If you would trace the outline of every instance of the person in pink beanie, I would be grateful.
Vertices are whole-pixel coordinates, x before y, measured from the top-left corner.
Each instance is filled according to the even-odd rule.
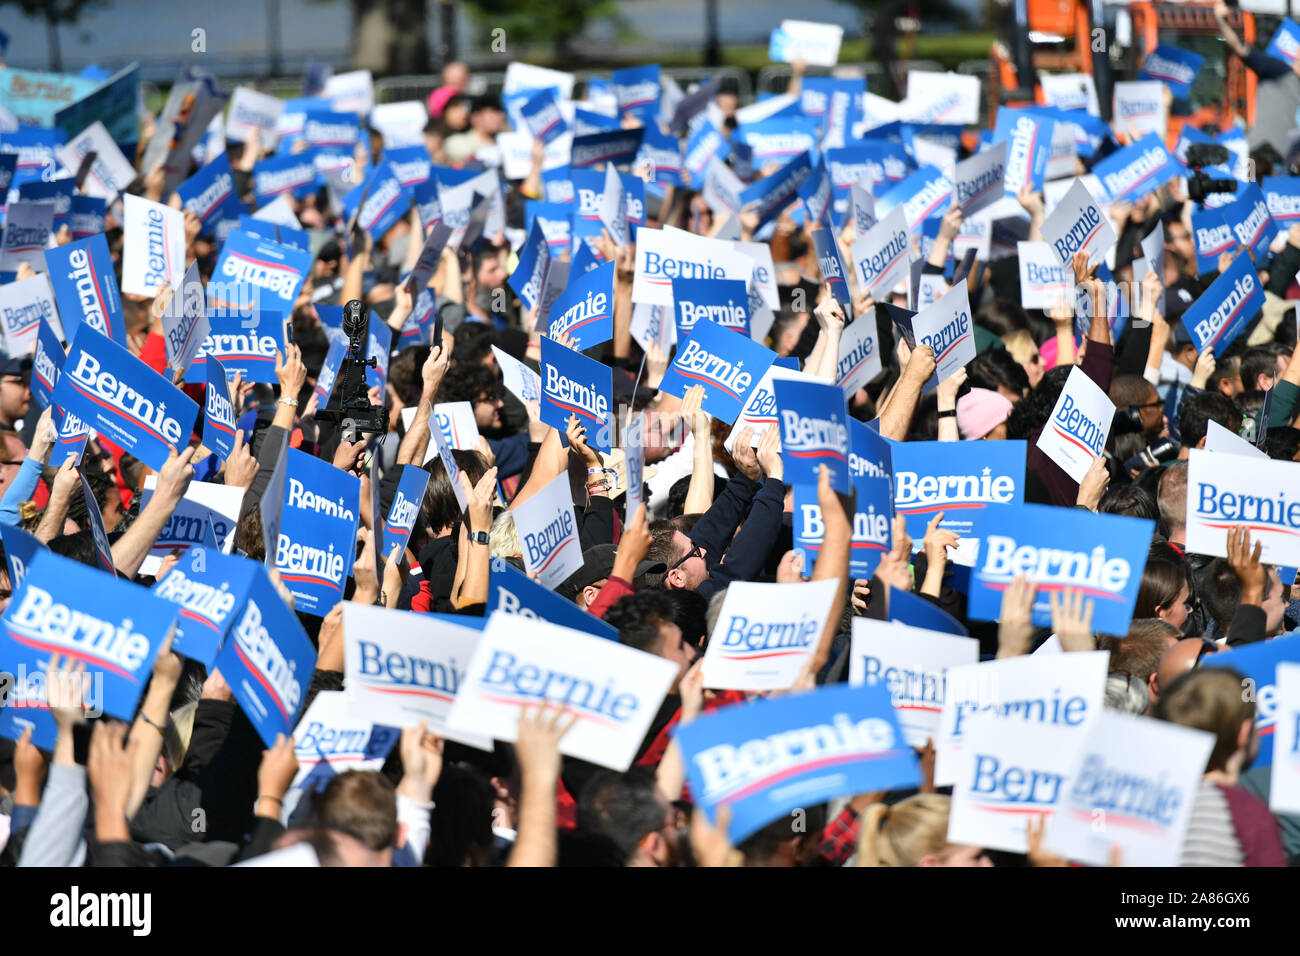
[[[981,439],[998,440],[1006,438],[1006,422],[1014,407],[1008,399],[996,392],[981,388],[973,388],[958,400],[956,407],[958,426],[963,439]]]

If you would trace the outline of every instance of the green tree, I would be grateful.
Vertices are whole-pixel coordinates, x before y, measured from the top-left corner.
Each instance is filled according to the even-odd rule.
[[[488,30],[504,29],[509,49],[539,45],[549,45],[562,68],[566,61],[580,55],[574,44],[589,24],[602,20],[617,20],[617,8],[611,0],[534,0],[524,5],[517,0],[472,0],[470,7],[475,18]]]
[[[55,72],[62,72],[62,59],[60,38],[58,32],[58,25],[75,23],[86,9],[103,4],[104,0],[0,0],[0,6],[17,6],[25,16],[34,19],[39,18],[45,20],[50,54],[50,68]]]

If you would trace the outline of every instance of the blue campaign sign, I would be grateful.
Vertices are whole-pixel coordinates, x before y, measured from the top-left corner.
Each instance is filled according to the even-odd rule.
[[[46,250],[45,257],[49,277],[65,335],[71,340],[83,322],[124,347],[127,343],[121,296],[106,238],[102,234]]]
[[[1237,241],[1233,230],[1226,220],[1223,210],[1218,208],[1198,208],[1192,211],[1192,234],[1196,245],[1198,274],[1210,274],[1219,271],[1218,258],[1222,253],[1234,250],[1237,246]]]
[[[574,131],[575,135],[580,136],[598,132],[621,128],[621,123],[619,118],[575,107]],[[650,132],[649,127],[646,134]]]
[[[743,208],[754,204],[752,211],[757,215],[759,227],[773,219],[797,197],[800,186],[811,176],[813,171],[811,155],[805,152],[793,159],[774,173],[757,181],[743,190],[739,196]]]
[[[1135,143],[1117,150],[1096,164],[1092,170],[1113,201],[1135,199],[1145,195],[1171,179],[1186,174],[1187,170],[1170,153],[1159,135],[1153,132]]]
[[[116,578],[117,573],[101,512],[91,487],[83,472],[80,477],[88,524],[98,567]]]
[[[724,707],[677,728],[674,735],[681,748],[693,799],[715,821],[719,807],[730,807],[731,821],[728,836],[734,844],[797,807],[811,806],[837,796],[912,787],[921,780],[916,753],[906,743],[885,685],[881,685],[855,687],[840,685],[802,693],[753,701],[742,707]]]
[[[680,347],[700,321],[710,321],[724,328],[750,337],[750,320],[747,285],[744,281],[736,279],[688,279],[672,278],[672,285],[678,342]]]
[[[80,195],[74,195],[71,200],[69,224],[74,240],[84,239],[105,231],[106,213],[106,199]]]
[[[849,465],[850,477],[856,494],[850,561],[850,575],[857,580],[870,578],[880,560],[892,547],[893,490],[892,483],[892,452],[889,441],[861,421],[850,419],[850,452]]]
[[[3,547],[6,561],[6,566],[10,579],[10,591],[16,591],[20,587],[33,560],[44,549],[45,545],[31,534],[14,525],[0,523],[0,543]]]
[[[852,487],[849,467],[850,437],[847,411],[842,390],[837,386],[814,382],[777,379],[772,383],[779,413],[785,482],[793,484],[803,483],[816,486],[818,482],[818,465],[826,464],[832,487],[839,492],[847,495]]]
[[[620,129],[574,137],[571,152],[570,166],[575,169],[583,168],[602,163],[609,163],[616,166],[629,164],[633,161],[640,146],[642,135],[642,127],[631,129]],[[548,195],[548,200],[556,197]]]
[[[752,150],[754,160],[760,165],[772,161],[785,163],[805,152],[816,150],[818,143],[816,123],[808,117],[791,115],[774,117],[741,125],[737,130],[734,138],[748,146]]]
[[[230,396],[227,373],[220,359],[211,355],[206,362],[205,413],[203,435],[203,444],[214,452],[223,461],[228,459],[234,448],[236,433],[234,408]]]
[[[1212,346],[1216,357],[1223,353],[1264,305],[1265,298],[1259,277],[1248,253],[1242,249],[1227,269],[1222,272],[1201,295],[1183,314],[1182,322],[1194,341],[1198,352]]]
[[[286,455],[285,489],[275,556],[275,565],[282,579],[295,598],[298,611],[324,617],[341,599],[354,560],[360,498],[360,479],[320,459],[293,448],[287,448]]]
[[[680,397],[693,385],[699,384],[705,387],[703,410],[729,424],[734,421],[776,357],[774,352],[746,337],[738,335],[707,319],[697,323],[685,346],[679,349],[660,384],[660,391]]]
[[[1300,58],[1300,25],[1288,18],[1283,18],[1265,51],[1267,55],[1283,60],[1291,66]]]
[[[374,241],[378,241],[394,226],[409,209],[413,198],[411,190],[403,185],[391,163],[384,162],[374,168],[363,183],[357,186],[343,198],[344,217],[349,219],[360,203],[360,210],[357,214],[357,225],[368,233]]]
[[[181,448],[188,442],[198,416],[198,406],[174,385],[120,346],[84,325],[74,338],[53,396],[54,404],[75,415],[110,441],[157,471],[165,463],[171,450]]]
[[[645,126],[655,122],[658,113],[661,92],[660,71],[659,64],[647,64],[613,71],[611,75],[611,84],[622,116],[632,115]]]
[[[64,410],[56,404],[52,404],[53,418],[57,436],[55,448],[52,454],[52,461],[65,462],[69,454],[73,455],[73,464],[80,467],[90,432],[90,426],[79,417]]]
[[[614,262],[608,262],[588,272],[571,274],[565,289],[550,308],[546,337],[557,340],[563,333],[571,337],[573,348],[582,351],[609,340],[612,336]]]
[[[731,150],[730,143],[712,123],[705,120],[687,141],[683,162],[683,166],[690,175],[697,186],[701,184],[714,159],[725,160]]]
[[[221,153],[187,180],[176,186],[176,192],[181,200],[183,209],[196,215],[201,223],[201,235],[220,235],[224,224],[237,224],[241,216],[247,212],[235,189],[233,174],[226,153]]]
[[[6,198],[14,178],[18,160],[18,152],[0,151],[0,199]],[[0,137],[0,149],[3,149],[2,137]]]
[[[679,139],[664,132],[655,124],[646,127],[642,140],[638,161],[647,161],[653,166],[654,182],[661,186],[682,186],[681,172],[683,163],[682,147]]]
[[[424,499],[425,493],[431,474],[423,468],[409,464],[403,466],[397,489],[382,528],[379,552],[386,560],[397,545],[405,549]]]
[[[1194,52],[1159,43],[1156,48],[1147,54],[1138,75],[1138,80],[1158,80],[1165,83],[1176,100],[1188,97],[1192,85],[1204,61],[1204,56]]]
[[[566,165],[543,171],[541,175],[545,201],[565,204],[574,202],[573,188],[571,178],[572,166]]]
[[[1096,632],[1119,635],[1127,634],[1155,522],[1136,518],[1030,504],[991,508],[982,525],[983,536],[977,564],[971,576],[968,617],[975,620],[999,620],[1003,593],[1014,577],[1023,574],[1037,586],[1033,610],[1034,625],[1050,626],[1049,594],[1072,588],[1081,590],[1094,604],[1093,627]]]
[[[218,360],[229,374],[242,373],[244,381],[273,384],[278,381],[275,372],[275,359],[277,351],[283,354],[285,348],[283,315],[277,311],[257,311],[254,315],[246,316],[217,314],[209,317],[209,331],[186,373],[185,382],[190,383],[202,383],[208,381],[207,363],[210,357]]]
[[[1000,108],[992,142],[1008,142],[1004,183],[1004,194],[1014,197],[1025,183],[1030,183],[1035,191],[1041,190],[1055,127],[1055,121],[1049,117],[1033,115],[1020,110]]]
[[[804,180],[798,191],[799,196],[803,203],[803,214],[806,221],[824,226],[830,226],[833,192],[827,168],[820,159],[814,166],[812,174]]]
[[[67,140],[60,130],[20,126],[17,130],[0,133],[0,152],[14,153],[18,156],[10,186],[13,190],[30,181],[53,179],[58,168],[56,148]]]
[[[487,609],[488,614],[497,611],[549,622],[613,641],[618,641],[618,633],[612,626],[532,580],[502,558],[491,558],[490,593]]]
[[[175,607],[137,585],[45,550],[36,555],[20,588],[16,588],[11,602],[1,619],[0,657],[8,667],[24,667],[29,674],[43,672],[51,653],[83,663],[87,672],[102,680],[102,710],[110,716],[129,721],[134,716],[136,704],[149,679],[158,649],[172,628],[177,616]]]
[[[556,92],[553,88],[539,91],[524,102],[519,108],[519,112],[533,137],[547,144],[567,132],[569,127],[562,114]]]
[[[925,597],[890,586],[888,593],[889,620],[928,630],[960,636],[968,636],[968,631],[965,626]]]
[[[326,152],[350,154],[361,136],[360,117],[356,114],[350,113],[310,111],[305,112],[302,135],[309,146]]]
[[[1260,182],[1267,202],[1270,215],[1281,228],[1288,228],[1300,221],[1300,177],[1291,176],[1263,177]]]
[[[310,252],[235,231],[230,233],[223,247],[207,289],[209,312],[225,309],[247,314],[254,308],[278,311],[283,316],[291,315],[312,260]]]
[[[600,237],[603,228],[600,218],[601,208],[607,176],[603,170],[589,169],[574,169],[571,175],[576,208],[570,207],[572,211],[572,234],[578,237]]]
[[[258,567],[245,602],[215,662],[244,712],[268,747],[272,746],[278,734],[291,735],[315,666],[316,654],[296,615],[286,606],[263,569]]]
[[[983,523],[991,507],[1020,503],[1024,500],[1027,442],[1020,440],[999,441],[919,442],[900,442],[893,445],[894,510],[905,517],[908,534],[919,542],[924,538],[926,527],[936,512],[944,512],[945,516],[941,526],[963,537],[979,537],[983,532]]]
[[[1236,199],[1219,210],[1232,229],[1237,242],[1251,250],[1256,261],[1263,262],[1267,257],[1270,246],[1279,231],[1270,214],[1267,200],[1259,185],[1251,182],[1239,185]]]
[[[30,386],[33,398],[41,408],[49,407],[65,360],[65,353],[61,343],[47,319],[41,319],[38,329],[35,349],[32,360],[32,373],[30,379]]]
[[[1202,666],[1218,666],[1234,668],[1254,683],[1253,696],[1256,706],[1256,718],[1255,729],[1259,744],[1258,752],[1253,762],[1254,766],[1270,766],[1274,756],[1274,736],[1278,709],[1276,671],[1277,664],[1283,662],[1300,662],[1300,636],[1284,636],[1269,640],[1235,647],[1223,652],[1205,655],[1201,660]]]
[[[383,152],[383,159],[391,168],[403,187],[412,188],[431,180],[432,162],[428,151],[422,144],[404,147],[386,148]]]
[[[253,182],[256,202],[259,207],[265,206],[282,194],[289,193],[295,198],[303,198],[317,187],[318,175],[311,151],[294,154],[279,155],[258,161],[253,168]]]
[[[550,260],[549,246],[539,220],[535,219],[526,241],[519,251],[517,266],[508,280],[509,287],[517,294],[528,309],[536,308],[540,301]]]
[[[833,234],[829,229],[823,228],[812,231],[814,247],[822,277],[836,300],[848,315],[851,309],[851,295],[847,282],[847,270],[838,245]]]
[[[178,563],[151,589],[154,595],[178,606],[177,632],[173,642],[173,650],[211,669],[225,639],[248,597],[254,581],[262,572],[260,564],[250,559],[222,554],[216,547],[192,547]]]
[[[47,181],[33,181],[23,184],[19,189],[19,200],[26,202],[43,203],[54,206],[54,212],[51,229],[57,231],[62,227],[69,224],[72,198],[76,183],[71,177],[66,179]]]
[[[332,340],[319,374],[316,381],[314,392],[319,408],[325,408],[332,393],[335,380],[343,358],[348,348],[348,342],[345,338]]]
[[[573,204],[545,202],[538,200],[525,200],[525,231],[531,234],[533,221],[538,222],[551,252],[557,258],[570,246],[572,234],[573,216]]]
[[[564,435],[569,417],[574,414],[587,429],[586,441],[592,448],[607,452],[611,450],[611,414],[613,407],[612,368],[543,336],[540,359],[542,383],[541,419]]]

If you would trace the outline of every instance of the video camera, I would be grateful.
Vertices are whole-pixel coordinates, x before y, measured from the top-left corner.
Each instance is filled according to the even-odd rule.
[[[369,317],[361,301],[353,299],[343,307],[342,329],[348,340],[348,347],[340,366],[337,382],[325,409],[318,412],[318,419],[340,422],[343,442],[355,443],[362,434],[386,435],[388,430],[388,409],[383,405],[373,405],[369,402],[366,368],[377,368],[377,360],[375,356],[365,357],[368,340]]]
[[[1220,144],[1210,143],[1196,143],[1188,146],[1186,153],[1186,165],[1193,168],[1193,174],[1187,178],[1189,198],[1199,205],[1204,205],[1205,200],[1210,194],[1233,193],[1237,190],[1238,182],[1232,179],[1215,179],[1203,171],[1202,167],[1218,165],[1228,162],[1231,155],[1229,150]]]

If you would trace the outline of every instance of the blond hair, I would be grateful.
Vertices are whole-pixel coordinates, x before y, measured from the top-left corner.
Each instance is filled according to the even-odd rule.
[[[1008,352],[1018,364],[1024,365],[1029,362],[1034,353],[1038,351],[1038,347],[1029,331],[1022,329],[1015,329],[1001,336],[1003,342]]]
[[[491,557],[499,557],[503,558],[518,557],[522,554],[522,546],[513,516],[508,510],[500,514],[494,521],[489,534],[489,549]]]
[[[947,838],[950,797],[940,794],[916,794],[892,806],[877,802],[866,809],[861,818],[856,866],[915,867],[927,856],[941,857],[952,847]]]

